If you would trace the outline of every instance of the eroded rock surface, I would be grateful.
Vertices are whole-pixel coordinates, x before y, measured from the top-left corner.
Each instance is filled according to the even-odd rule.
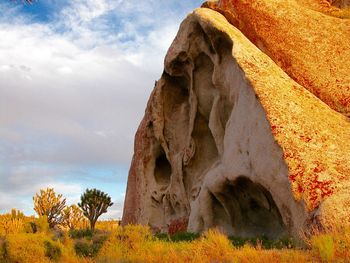
[[[269,57],[247,39],[245,35],[218,12],[205,8],[199,8],[186,18],[166,56],[164,73],[156,85],[148,103],[144,118],[135,137],[135,152],[130,170],[122,223],[135,223],[148,224],[156,230],[167,231],[172,222],[186,222],[188,231],[200,232],[212,227],[219,227],[228,234],[248,237],[265,235],[271,238],[277,238],[289,234],[296,236],[305,228],[313,224],[325,226],[331,222],[350,223],[350,122],[345,116],[332,109],[307,89],[300,85],[289,76]]]
[[[350,118],[350,44],[350,19],[341,19],[326,15],[325,13],[331,14],[339,10],[331,5],[342,7],[348,5],[350,1],[302,0],[223,0],[210,2],[210,7],[224,14],[232,24],[242,31],[254,44],[267,54],[291,77],[326,103],[333,109]]]

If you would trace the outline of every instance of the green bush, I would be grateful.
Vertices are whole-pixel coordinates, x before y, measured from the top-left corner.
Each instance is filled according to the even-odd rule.
[[[94,231],[90,229],[74,229],[70,230],[69,231],[69,236],[74,239],[87,238],[91,239],[93,237]]]
[[[74,246],[76,254],[79,256],[88,257],[95,257],[101,248],[108,237],[107,233],[102,232],[100,233],[95,233],[94,235],[90,236],[91,235],[86,235],[85,238],[81,238],[76,241]],[[90,232],[83,232],[84,235]]]
[[[61,253],[61,248],[56,244],[47,240],[45,242],[44,240],[45,252],[45,256],[49,258],[50,260],[54,261],[58,261],[60,259],[62,252]]]
[[[230,241],[234,247],[242,247],[247,244],[249,244],[255,247],[260,246],[265,249],[270,249],[295,248],[296,246],[295,241],[291,238],[286,237],[276,240],[271,240],[264,236],[256,238],[244,238],[232,236],[228,237]],[[178,232],[178,233],[171,235],[164,233],[156,234],[155,236],[158,240],[172,242],[178,242],[187,241],[189,242],[198,239],[201,235],[197,233],[183,232]]]
[[[179,232],[172,235],[170,235],[163,233],[155,235],[159,240],[165,241],[178,242],[187,241],[189,242],[199,238],[200,236],[201,235],[197,233],[183,232]]]
[[[77,240],[74,246],[75,251],[78,256],[87,257],[92,256],[92,250],[90,242],[86,240]]]
[[[79,256],[84,257],[95,257],[102,246],[101,244],[97,244],[92,242],[93,241],[85,240],[77,240],[74,246],[76,254]]]
[[[240,248],[247,244],[251,245],[255,247],[260,247],[264,249],[274,249],[291,248],[295,248],[296,246],[296,241],[293,239],[288,237],[284,237],[277,240],[273,240],[263,236],[255,238],[244,238],[232,236],[230,236],[229,239],[234,247]]]

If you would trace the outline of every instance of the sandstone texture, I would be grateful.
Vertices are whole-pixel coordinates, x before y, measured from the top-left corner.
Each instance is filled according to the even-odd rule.
[[[350,19],[340,19],[326,14],[331,14],[340,9],[331,5],[345,6],[350,5],[350,1],[290,0],[223,0],[218,2],[211,2],[212,8],[226,15],[231,23],[239,29],[259,48],[271,58],[291,77],[326,103],[333,109],[350,117],[350,31]]]
[[[188,16],[181,25],[178,33],[165,58],[165,68],[150,97],[145,114],[135,137],[135,151],[129,174],[122,224],[135,223],[148,224],[156,231],[165,232],[179,225],[192,232],[201,232],[212,227],[220,228],[228,234],[245,237],[263,236],[277,238],[287,235],[297,236],[311,226],[326,227],[336,224],[350,224],[350,122],[348,118],[350,111],[350,49],[349,20],[334,17],[311,8],[307,1],[252,0],[240,1],[207,2]],[[330,28],[320,28],[321,23]]]

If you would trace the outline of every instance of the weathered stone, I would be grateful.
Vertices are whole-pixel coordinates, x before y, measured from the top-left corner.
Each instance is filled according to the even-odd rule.
[[[350,9],[347,10],[348,19],[341,19],[323,14],[338,14],[340,10],[331,6],[331,4],[342,7],[348,5],[350,1],[302,0],[221,0],[210,2],[210,7],[224,14],[232,24],[242,32],[259,48],[268,55],[292,78],[327,104],[333,109],[345,115],[350,117],[350,19]]]
[[[130,170],[122,224],[133,223],[149,224],[154,230],[167,231],[172,222],[188,222],[187,231],[200,232],[212,227],[222,228],[227,234],[247,237],[265,235],[274,239],[287,234],[297,236],[303,230],[313,224],[324,226],[335,223],[350,224],[350,122],[345,116],[335,111],[309,91],[289,77],[275,62],[247,39],[245,35],[232,25],[218,12],[205,8],[199,8],[186,18],[168,52],[165,61],[165,71],[157,83],[148,103],[146,111],[135,138],[135,152]]]

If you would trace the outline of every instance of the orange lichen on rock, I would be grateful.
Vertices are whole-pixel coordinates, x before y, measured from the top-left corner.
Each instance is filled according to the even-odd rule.
[[[237,27],[258,47],[269,56],[291,77],[318,97],[333,109],[349,117],[350,116],[350,19],[342,19],[327,15],[338,13],[342,10],[330,4],[347,7],[346,3],[332,3],[340,1],[301,0],[221,0],[217,2],[211,2],[207,6],[222,13],[233,25]]]
[[[348,0],[297,0],[299,4],[316,11],[339,18],[350,18],[350,1]]]

